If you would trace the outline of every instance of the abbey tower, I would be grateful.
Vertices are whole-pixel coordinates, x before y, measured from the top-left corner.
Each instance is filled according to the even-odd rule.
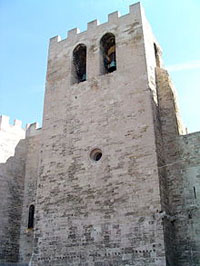
[[[95,21],[88,23],[87,31],[79,33],[77,29],[70,30],[66,39],[62,40],[57,36],[50,40],[48,59],[47,76],[42,129],[38,129],[36,124],[30,125],[26,131],[26,137],[17,146],[15,155],[0,165],[0,176],[4,182],[1,191],[9,196],[0,213],[6,221],[0,226],[2,251],[0,259],[1,263],[14,262],[26,263],[30,265],[74,265],[95,266],[118,265],[159,266],[170,265],[191,266],[200,265],[200,213],[199,208],[200,186],[200,133],[186,134],[179,115],[176,99],[176,93],[168,74],[162,65],[161,50],[146,19],[141,4],[131,5],[129,14],[120,17],[117,12],[108,15],[108,22],[100,25]],[[15,233],[12,229],[13,223],[12,218],[13,208],[17,210],[15,228]],[[14,187],[18,194],[17,202],[14,191],[9,187]],[[9,176],[9,185],[4,181]],[[4,128],[5,133],[9,125]]]

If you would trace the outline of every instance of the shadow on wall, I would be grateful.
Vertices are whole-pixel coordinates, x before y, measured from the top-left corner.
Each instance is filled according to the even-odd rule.
[[[0,265],[9,265],[2,262],[18,262],[19,244],[20,227],[22,210],[23,200],[24,183],[25,171],[25,151],[26,153],[25,144],[25,140],[20,140],[16,147],[14,156],[10,157],[5,163],[1,163],[0,166],[0,221],[1,219],[0,228]]]

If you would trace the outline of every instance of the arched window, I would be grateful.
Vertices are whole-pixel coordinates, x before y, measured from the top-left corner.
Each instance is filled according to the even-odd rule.
[[[84,44],[80,44],[76,46],[73,52],[73,70],[72,68],[73,83],[77,83],[82,82],[86,80],[86,57],[87,49],[85,45]]]
[[[116,51],[115,36],[111,33],[107,33],[101,38],[100,45],[102,61],[102,74],[109,73],[110,73],[116,70],[117,66],[116,61]]]
[[[28,224],[28,229],[30,229],[34,228],[34,214],[35,208],[33,204],[31,204],[29,208]]]

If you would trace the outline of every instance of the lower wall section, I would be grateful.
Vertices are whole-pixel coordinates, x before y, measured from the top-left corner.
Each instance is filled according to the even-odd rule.
[[[28,266],[28,264],[26,263],[8,263],[4,262],[6,263],[0,263],[0,266]]]
[[[21,140],[16,147],[14,156],[9,158],[5,163],[0,164],[0,262],[18,262],[19,242],[21,216],[23,201],[24,177],[25,160],[26,152],[25,140]]]
[[[116,265],[120,266],[124,265],[153,266],[162,266],[166,265],[165,258],[165,253],[162,236],[163,236],[163,218],[161,213],[158,212],[149,217],[135,217],[131,216],[127,217],[127,221],[132,219],[132,223],[123,223],[119,224],[113,221],[113,223],[109,222],[101,224],[86,225],[84,221],[79,221],[79,225],[67,226],[65,230],[61,225],[58,227],[62,228],[62,234],[52,229],[54,235],[52,238],[49,230],[49,236],[44,237],[44,233],[36,229],[36,236],[37,246],[34,251],[31,265],[64,265],[78,266],[82,265],[95,266]]]
[[[151,251],[142,251],[134,250],[131,248],[127,248],[124,250],[120,250],[117,252],[109,252],[105,254],[97,253],[95,252],[90,254],[88,258],[84,251],[80,254],[73,252],[57,258],[46,258],[42,259],[35,263],[30,264],[33,265],[44,265],[69,266],[76,265],[83,266],[89,265],[102,266],[109,265],[116,266],[129,265],[146,266],[150,265],[154,266],[157,265],[161,266],[166,265],[164,259],[155,258],[155,254],[151,253]]]
[[[29,211],[30,205],[34,205],[35,207],[36,196],[36,192],[38,173],[39,156],[40,146],[40,135],[38,135],[27,138],[27,154],[25,172],[25,173],[24,196],[21,225],[20,236],[20,244],[19,261],[22,262],[29,262],[33,251],[33,244],[34,228],[28,229],[28,225]],[[34,225],[34,218],[33,220],[33,227]]]
[[[168,260],[168,265],[177,266],[195,266],[200,265],[200,133],[199,132],[187,135],[178,136],[170,143],[173,147],[173,153],[177,155],[177,159],[167,165],[166,168],[168,184],[169,200],[169,212],[166,218],[166,220],[168,231],[166,230],[168,241],[168,249],[172,251],[167,254]],[[174,257],[172,254],[173,250]]]

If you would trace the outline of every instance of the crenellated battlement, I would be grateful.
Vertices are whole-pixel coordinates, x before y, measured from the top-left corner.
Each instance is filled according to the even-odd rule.
[[[25,138],[33,136],[38,135],[41,128],[40,128],[38,123],[36,122],[29,124],[26,125],[26,129],[25,130],[22,126],[22,121],[15,119],[13,123],[14,124],[10,124],[10,117],[5,115],[1,115],[0,118],[0,132],[6,132],[4,133],[15,135],[20,137],[20,135],[22,139]]]
[[[0,130],[5,131],[10,130],[8,131],[13,130],[17,130],[17,131],[21,130],[25,132],[25,131],[22,127],[22,121],[15,119],[13,123],[14,124],[10,124],[10,118],[8,116],[2,115],[0,117]]]
[[[26,125],[26,138],[29,137],[35,136],[39,134],[41,129],[39,126],[40,125],[36,122],[29,124]]]
[[[13,124],[10,124],[10,119],[9,117],[4,115],[0,115],[0,159],[0,163],[5,163],[8,158],[12,156],[14,156],[15,150],[16,147],[20,140],[24,139],[25,137],[25,129],[22,128],[22,121],[18,120],[14,120]]]
[[[138,2],[129,6],[129,13],[122,16],[120,14],[118,11],[108,14],[108,21],[102,24],[97,20],[94,20],[87,23],[87,30],[82,32],[81,33],[79,28],[74,28],[68,31],[67,34],[67,38],[62,40],[60,36],[58,35],[51,38],[50,39],[50,46],[60,42],[67,41],[75,39],[76,40],[78,36],[88,35],[86,34],[89,33],[89,32],[98,30],[98,28],[103,27],[108,28],[109,24],[112,25],[119,22],[126,17],[131,16],[136,18],[141,15],[141,6],[140,2]]]

